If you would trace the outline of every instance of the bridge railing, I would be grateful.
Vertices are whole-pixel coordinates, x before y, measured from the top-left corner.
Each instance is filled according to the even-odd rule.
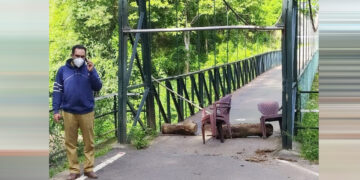
[[[153,81],[154,86],[155,108],[155,114],[157,122],[160,126],[163,122],[167,123],[180,122],[199,111],[190,103],[185,101],[174,93],[168,90],[169,89],[197,104],[201,107],[206,107],[222,97],[242,87],[264,72],[272,68],[281,64],[281,51],[272,51],[256,55],[245,59],[197,71],[175,76],[158,79],[159,82]],[[145,85],[141,84],[142,85],[128,86],[129,91],[135,91],[140,89]],[[140,117],[139,122],[142,127],[146,122],[142,122]],[[129,117],[128,121],[132,122],[134,117]],[[158,84],[158,82],[166,86],[166,88]],[[135,108],[129,106],[130,110]],[[141,102],[137,101],[138,106]],[[132,112],[135,117],[136,113]],[[131,102],[128,104],[136,104]]]
[[[298,91],[297,96],[297,103],[298,103],[296,111],[296,121],[294,125],[295,136],[297,134],[298,130],[319,130],[319,128],[318,126],[310,127],[305,127],[301,126],[303,119],[305,113],[319,113],[319,110],[317,109],[305,109],[306,101],[305,103],[301,100],[303,95],[305,95],[309,96],[309,94],[319,94],[319,91]]]

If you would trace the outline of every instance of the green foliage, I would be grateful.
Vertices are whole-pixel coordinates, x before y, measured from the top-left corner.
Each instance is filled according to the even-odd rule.
[[[145,131],[139,126],[132,126],[129,135],[128,139],[129,137],[131,144],[132,144],[138,149],[143,149],[149,146],[150,142],[153,138],[157,136],[157,132],[151,129],[146,129]]]
[[[50,0],[50,4],[49,65],[49,90],[51,95],[55,74],[59,67],[65,64],[65,60],[70,57],[71,47],[76,44],[84,44],[88,49],[88,58],[93,61],[103,81],[104,85],[99,95],[117,92],[117,80],[118,18],[117,0],[82,1],[76,0]],[[244,44],[247,44],[247,52],[259,52],[257,48],[270,40],[279,38],[269,33],[232,30],[228,31],[190,32],[189,49],[185,48],[184,33],[155,33],[151,35],[151,50],[154,76],[169,76],[183,73],[187,65],[190,71],[197,70],[210,65],[214,65],[214,55],[220,55],[216,64],[226,62],[223,52],[230,51],[230,61],[234,60],[235,52],[244,51]],[[209,0],[193,1],[171,0],[152,0],[150,8],[151,13],[149,26],[158,28],[165,27],[178,27],[245,24],[258,25],[273,25],[277,20],[281,11],[281,0],[276,0],[237,0],[227,1],[242,19],[238,19],[230,10],[226,11],[225,2]],[[138,17],[138,7],[136,1],[129,1],[129,25],[136,29]],[[132,74],[138,78],[132,78],[130,84],[141,83],[138,70],[135,66]],[[129,43],[128,50],[130,57],[132,48]],[[141,60],[141,50],[139,45],[138,53]],[[230,47],[225,46],[229,40]],[[276,49],[280,44],[271,49]],[[226,22],[227,16],[229,20]]]
[[[312,161],[318,161],[319,157],[319,132],[318,130],[310,129],[302,129],[304,130],[299,130],[299,131],[295,139],[301,143],[301,155],[305,158]],[[302,122],[299,125],[303,127],[319,127],[319,114],[317,113],[306,113],[303,118]],[[313,93],[312,95],[311,93],[309,100],[306,105],[306,109],[319,109],[318,100],[318,93]],[[312,91],[317,91],[319,86],[318,75],[318,73],[317,73],[314,80],[312,87]]]
[[[68,162],[64,162],[63,164],[55,167],[50,167],[49,170],[49,175],[51,179],[54,175],[55,175],[63,171],[69,167],[69,166]]]
[[[131,142],[137,149],[141,149],[145,148],[149,145],[149,141],[146,139],[146,135],[145,131],[143,131],[140,127],[136,126],[131,128],[129,138]]]

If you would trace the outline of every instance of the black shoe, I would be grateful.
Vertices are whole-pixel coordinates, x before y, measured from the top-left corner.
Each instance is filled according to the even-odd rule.
[[[99,177],[92,171],[90,172],[86,172],[83,174],[89,178],[93,179],[97,179]]]
[[[80,174],[70,173],[66,180],[74,180],[80,177]]]

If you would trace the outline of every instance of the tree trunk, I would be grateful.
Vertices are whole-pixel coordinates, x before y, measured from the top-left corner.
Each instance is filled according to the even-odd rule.
[[[245,138],[249,136],[258,136],[262,137],[262,133],[259,122],[258,124],[237,124],[231,125],[232,138]],[[272,135],[273,133],[273,126],[270,124],[266,124],[266,137],[268,137]],[[223,125],[223,130],[225,138],[230,138],[227,132],[227,126],[225,125]]]
[[[196,123],[190,120],[185,120],[185,121],[175,124],[169,124],[167,123],[163,124],[161,128],[162,134],[171,134],[190,135],[196,135],[197,129],[198,131],[197,125]],[[258,136],[262,137],[262,132],[260,128],[260,124],[233,124],[235,125],[231,125],[232,137],[233,138],[245,138],[249,136]],[[273,133],[273,126],[270,124],[266,124],[266,136],[268,137],[272,135]],[[227,132],[227,126],[223,125],[224,138],[230,138]]]
[[[185,67],[184,71],[186,71],[183,73],[187,73],[189,72],[189,68],[190,54],[190,33],[191,32],[188,31],[184,32],[184,41],[186,54]]]
[[[206,33],[205,42],[205,47],[206,55],[208,55],[208,42],[207,35]]]
[[[167,123],[163,124],[161,128],[162,134],[173,134],[190,135],[195,135],[197,131],[197,124],[194,122],[190,120],[185,120],[185,121],[175,124],[169,124]]]
[[[190,54],[190,31],[186,31],[182,33],[184,34],[184,39],[185,51],[186,55],[185,66],[184,73],[188,73],[189,72],[189,68]],[[185,27],[187,27],[188,21],[188,12],[185,12]],[[187,9],[186,7],[185,11]]]

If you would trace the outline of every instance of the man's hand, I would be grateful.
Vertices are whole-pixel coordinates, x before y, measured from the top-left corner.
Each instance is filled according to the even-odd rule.
[[[57,114],[53,114],[55,115],[53,116],[56,123],[59,123],[61,116],[59,113],[55,113]]]
[[[93,62],[91,62],[88,58],[87,63],[87,68],[90,73],[92,70],[93,70],[94,66]]]

